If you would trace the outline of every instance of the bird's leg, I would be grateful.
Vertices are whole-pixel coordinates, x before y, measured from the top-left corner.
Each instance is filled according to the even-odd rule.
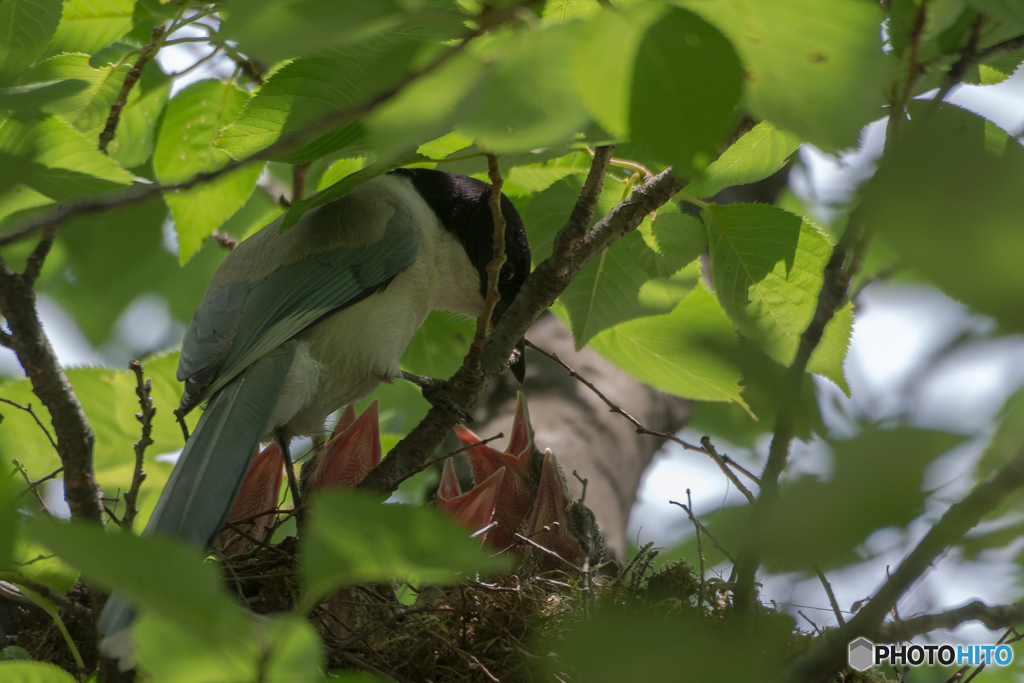
[[[403,371],[401,377],[406,380],[420,387],[424,398],[433,406],[451,413],[456,416],[462,421],[468,423],[474,422],[473,418],[462,409],[449,394],[446,381],[438,379],[416,375]]]
[[[294,464],[290,455],[289,442],[283,427],[278,427],[274,432],[275,438],[281,450],[287,474],[294,507],[296,515],[296,520],[297,526],[301,528],[303,519],[302,498],[294,468]]]

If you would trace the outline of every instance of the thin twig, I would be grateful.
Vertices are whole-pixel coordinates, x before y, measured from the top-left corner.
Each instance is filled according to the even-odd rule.
[[[0,397],[0,402],[2,402],[29,413],[46,436],[56,452],[57,448],[57,445],[50,433],[34,411],[31,404],[22,405],[12,400],[6,398]]]
[[[701,537],[701,526],[697,521],[692,512],[693,507],[692,504],[691,489],[687,487],[686,491],[688,503],[686,509],[687,513],[694,525],[698,552],[700,571],[700,582],[698,595],[704,596],[705,571],[705,562],[703,552]]]
[[[718,550],[731,562],[735,564],[735,560],[731,553],[723,547],[704,525],[693,515],[692,510],[686,505],[679,502],[670,500],[669,503],[684,509],[692,522],[701,529],[706,537],[711,541],[713,546]]]
[[[109,143],[114,139],[122,111],[127,102],[131,90],[139,79],[145,67],[161,48],[165,30],[165,26],[157,25],[152,30],[150,43],[143,47],[136,62],[128,73],[112,106],[104,128],[99,137],[98,150],[106,153]]]
[[[897,601],[936,559],[995,508],[1010,494],[1024,486],[1024,446],[1005,465],[974,487],[968,495],[950,507],[886,580],[877,592],[843,627],[829,631],[826,635],[793,661],[779,677],[778,681],[803,681],[820,679],[844,665],[848,643],[860,636],[875,639],[887,626],[881,623]],[[984,613],[980,606],[960,608],[980,610],[977,614]],[[1009,618],[1019,621],[1018,613],[1010,613]],[[1013,608],[1024,611],[1024,604],[1018,603]],[[897,623],[908,624],[915,620],[907,619]]]
[[[497,156],[488,154],[488,176],[491,183],[491,194],[488,200],[493,222],[492,257],[486,268],[487,280],[484,307],[477,319],[475,333],[467,358],[468,367],[472,373],[480,373],[480,352],[490,331],[494,309],[500,300],[498,287],[501,270],[507,259],[505,252],[505,238],[506,224],[501,205],[503,180],[499,169]]]
[[[979,13],[975,20],[967,45],[961,50],[959,59],[948,71],[939,90],[934,99],[935,102],[941,102],[953,87],[959,84],[971,69],[985,59],[977,50],[981,36],[981,32],[987,17]],[[990,53],[999,46],[986,50],[983,54]],[[1006,42],[1019,41],[1023,37],[1019,37]]]
[[[609,407],[609,412],[620,415],[630,422],[634,426],[636,434],[654,436],[677,444],[687,450],[704,454],[712,458],[730,481],[747,499],[752,505],[755,500],[753,494],[739,480],[735,473],[731,471],[725,458],[716,452],[708,437],[702,437],[702,446],[696,446],[670,433],[651,430],[605,395],[591,382],[577,372],[554,353],[546,350],[527,340],[526,345],[558,364],[566,370],[570,376],[583,384]],[[757,482],[757,477],[745,470],[740,469],[753,480]]]
[[[543,546],[535,541],[517,532],[514,535],[518,540],[531,546],[546,554],[550,555],[571,568],[577,572],[582,572],[581,568],[564,558],[556,552]]]
[[[124,496],[126,510],[123,516],[121,525],[124,530],[131,531],[134,519],[138,513],[137,500],[139,490],[147,475],[143,469],[144,461],[144,455],[146,448],[154,443],[151,437],[152,425],[152,420],[156,412],[151,400],[152,383],[151,379],[144,379],[142,364],[137,360],[131,360],[128,365],[136,377],[136,387],[135,391],[139,401],[141,413],[135,415],[142,427],[141,438],[134,444],[135,462],[132,481],[129,489]]]
[[[834,613],[840,626],[844,625],[846,622],[831,586],[825,575],[817,563],[813,563],[813,568],[826,593]]]
[[[27,491],[31,491],[36,499],[41,511],[48,519],[53,520],[53,516],[48,507],[38,488],[38,482],[33,481],[30,477],[27,471],[17,458],[11,460],[23,477],[27,485]]]
[[[499,438],[503,438],[504,434],[500,432],[496,435],[468,445],[463,446],[442,456],[435,458],[424,463],[421,468],[413,470],[396,482],[396,487],[413,476],[448,458],[480,446],[485,445]]]

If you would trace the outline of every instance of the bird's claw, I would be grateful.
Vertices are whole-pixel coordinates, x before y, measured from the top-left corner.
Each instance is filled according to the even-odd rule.
[[[474,421],[471,415],[464,411],[449,393],[447,381],[433,378],[416,375],[403,371],[402,378],[415,384],[421,388],[422,395],[431,405],[454,415],[461,421],[465,423],[473,423]]]

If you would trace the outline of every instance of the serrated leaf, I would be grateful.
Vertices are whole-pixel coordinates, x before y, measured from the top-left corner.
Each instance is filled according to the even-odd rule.
[[[672,8],[647,30],[637,50],[632,83],[630,111],[630,138],[635,142],[650,144],[661,159],[671,164],[681,173],[704,168],[715,155],[718,145],[726,135],[733,113],[742,92],[743,72],[733,45],[713,26],[697,15],[684,9]]]
[[[746,103],[758,118],[766,119],[823,149],[834,150],[856,147],[861,127],[882,116],[890,68],[881,47],[880,31],[881,15],[876,6],[859,0],[835,0],[824,5],[816,0],[778,0],[768,3],[757,0],[737,0],[726,3],[709,0],[675,0],[712,22],[729,37],[740,53],[746,73]]]
[[[0,661],[0,676],[11,683],[78,683],[76,679],[69,673],[53,664],[33,661]]]
[[[28,66],[43,54],[60,22],[63,0],[9,0],[0,4],[0,82],[8,83],[21,75]]]
[[[479,58],[489,62],[459,106],[457,115],[459,131],[475,138],[479,146],[493,153],[502,153],[529,150],[561,143],[586,126],[588,115],[574,89],[566,85],[572,82],[571,61],[577,41],[579,24],[571,24],[539,30],[511,33],[496,39]]]
[[[983,313],[996,317],[1006,330],[1024,330],[1024,310],[1019,304],[1024,298],[1024,270],[1020,269],[1019,255],[1024,252],[1024,238],[1019,219],[1024,203],[1019,189],[1024,181],[1024,151],[1018,142],[977,115],[944,103],[935,111],[911,108],[912,120],[906,125],[897,148],[887,155],[869,185],[862,203],[864,217],[897,252],[905,264],[914,268],[949,295]]]
[[[459,575],[497,571],[508,567],[504,558],[492,557],[461,529],[432,509],[399,505],[382,505],[379,499],[350,492],[322,491],[314,498],[304,543],[300,550],[300,563],[307,592],[307,602],[342,586],[371,582],[383,582],[394,578],[437,583],[451,582]]]
[[[98,135],[103,130],[110,112],[131,65],[126,63],[115,69],[111,64],[98,69],[89,66],[89,55],[78,53],[55,55],[38,63],[26,74],[26,80],[43,81],[63,79],[75,79],[89,84],[86,89],[66,98],[49,103],[43,108],[44,112],[56,115],[71,123],[91,140],[98,142]]]
[[[569,314],[574,338],[577,350],[587,344],[596,334],[623,321],[670,312],[689,294],[699,278],[699,269],[694,267],[671,279],[652,276],[649,272],[661,270],[657,263],[664,260],[646,243],[640,231],[634,231],[621,238],[597,257],[575,277],[560,297]]]
[[[411,373],[434,378],[450,378],[461,365],[475,333],[475,321],[441,311],[432,311],[419,329],[407,347],[401,359],[401,367]]]
[[[636,319],[621,324],[597,334],[588,345],[609,361],[638,379],[657,389],[680,397],[712,401],[732,401],[747,407],[740,395],[740,374],[737,368],[708,350],[708,344],[728,347],[736,344],[734,329],[714,296],[700,283],[672,312],[665,315]]]
[[[60,22],[47,51],[51,55],[66,52],[94,53],[125,35],[132,28],[135,0],[65,0]]]
[[[757,343],[769,357],[788,367],[795,356],[800,337],[814,316],[823,279],[823,269],[831,255],[832,245],[826,234],[807,220],[774,206],[754,204],[734,204],[723,206],[710,205],[702,213],[708,235],[712,274],[719,301],[742,334]],[[820,372],[841,387],[846,387],[842,371],[851,325],[848,315],[840,312],[825,332],[814,354],[813,371]]]
[[[760,123],[741,137],[704,170],[700,179],[689,184],[683,191],[692,196],[700,198],[710,197],[729,187],[751,183],[767,178],[783,167],[791,154],[799,148],[800,140],[795,135],[788,133],[766,121]]]
[[[414,36],[384,36],[327,55],[297,59],[276,71],[245,106],[236,119],[222,131],[216,146],[238,159],[255,154],[281,139],[321,122],[327,117],[349,111],[385,90],[405,75],[408,65],[421,46]],[[346,155],[355,156],[368,151],[364,140],[366,128],[359,122],[348,122],[343,126],[322,135],[299,148],[279,154],[273,159],[290,163],[302,163],[343,149]]]
[[[205,80],[194,84],[179,93],[168,103],[154,149],[153,166],[157,179],[164,185],[185,181],[198,174],[218,170],[231,162],[229,154],[213,146],[219,131],[228,122],[234,120],[250,95],[232,84],[213,80]],[[180,249],[179,258],[183,265],[193,256],[210,234],[241,208],[252,193],[263,167],[263,163],[250,163],[236,170],[186,190],[165,192],[164,197],[174,219]]]

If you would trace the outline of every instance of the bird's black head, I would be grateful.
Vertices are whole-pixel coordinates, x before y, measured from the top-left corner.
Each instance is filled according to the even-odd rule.
[[[480,275],[481,296],[486,296],[487,277],[486,269],[493,256],[493,217],[488,203],[492,189],[490,184],[470,177],[428,169],[411,169],[401,168],[392,172],[409,179],[415,188],[434,212],[444,227],[458,238]],[[493,321],[497,322],[503,312],[512,302],[530,273],[531,255],[521,217],[509,199],[502,194],[501,207],[506,224],[505,235],[505,251],[507,259],[500,274],[499,284],[500,302],[495,308]],[[524,346],[521,340],[517,346],[519,357],[510,367],[521,384],[525,376]]]

